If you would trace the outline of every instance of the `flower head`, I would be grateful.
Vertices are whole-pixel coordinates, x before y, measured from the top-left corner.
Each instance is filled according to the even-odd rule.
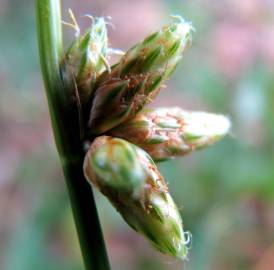
[[[178,210],[168,190],[167,184],[155,165],[154,161],[163,160],[174,157],[184,155],[213,143],[229,132],[230,122],[226,116],[200,112],[191,112],[176,108],[144,109],[144,106],[156,97],[162,85],[176,67],[187,44],[191,41],[192,25],[179,16],[172,16],[172,22],[158,31],[150,35],[127,51],[118,63],[102,72],[104,64],[103,59],[98,51],[102,52],[104,47],[96,47],[94,42],[101,32],[93,24],[93,30],[96,35],[92,39],[94,44],[92,52],[88,59],[97,70],[92,101],[87,128],[88,137],[93,140],[86,154],[84,162],[84,173],[87,180],[105,195],[129,225],[136,231],[144,236],[161,252],[183,259],[187,258],[191,238],[189,233],[184,232],[181,218]],[[103,21],[98,20],[98,27],[102,30]]]

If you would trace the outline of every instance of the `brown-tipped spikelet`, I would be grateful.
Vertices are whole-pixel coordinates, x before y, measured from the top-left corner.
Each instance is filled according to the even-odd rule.
[[[98,188],[110,201],[128,224],[136,231],[143,235],[160,251],[169,255],[183,259],[187,258],[188,250],[190,239],[190,234],[183,231],[182,221],[180,215],[176,206],[168,191],[168,187],[151,158],[145,151],[134,145],[124,140],[105,136],[101,136],[96,138],[86,155],[84,163],[84,172],[87,180]]]
[[[90,114],[89,125],[91,134],[99,135],[107,131],[121,123],[133,117],[148,103],[157,95],[161,85],[170,75],[175,68],[182,56],[182,53],[191,39],[192,25],[177,15],[170,24],[164,27],[159,31],[154,33],[146,38],[143,42],[137,44],[126,53],[117,64],[113,66],[110,74],[106,72],[98,79],[98,85],[96,89]]]
[[[185,111],[179,108],[160,108],[156,109],[147,109],[139,113],[132,119],[120,125],[109,132],[113,136],[123,138],[137,145],[147,151],[154,160],[157,161],[163,160],[177,156],[181,156],[189,153],[194,150],[199,149],[212,144],[227,134],[230,128],[230,122],[228,118],[222,115],[200,112],[195,112]]]

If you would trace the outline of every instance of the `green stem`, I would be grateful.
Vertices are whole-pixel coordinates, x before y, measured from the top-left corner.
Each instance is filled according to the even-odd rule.
[[[55,140],[66,180],[77,230],[86,270],[108,270],[110,269],[95,203],[93,193],[90,186],[87,182],[84,177],[82,168],[84,155],[80,133],[79,110],[76,99],[75,89],[66,77],[61,68],[62,46],[61,14],[59,0],[36,0],[37,25],[41,67],[43,77],[46,91]]]

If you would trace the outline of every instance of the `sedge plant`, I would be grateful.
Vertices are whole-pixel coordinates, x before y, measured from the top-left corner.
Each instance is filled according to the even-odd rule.
[[[56,143],[68,188],[81,248],[86,268],[90,270],[106,270],[110,269],[91,187],[97,188],[112,204],[131,228],[145,237],[158,251],[183,260],[188,258],[191,234],[184,230],[182,219],[177,207],[169,191],[165,180],[157,168],[157,162],[185,155],[212,144],[229,132],[230,122],[226,116],[203,112],[192,112],[177,108],[159,108],[151,109],[145,108],[157,95],[180,61],[185,50],[190,45],[193,29],[191,23],[178,16],[172,16],[169,24],[149,35],[125,52],[117,63],[110,67],[108,60],[110,54],[118,51],[109,48],[106,19],[90,17],[92,25],[82,34],[72,11],[70,11],[71,23],[64,23],[75,29],[75,40],[63,51],[60,6],[60,2],[56,0],[37,0],[37,24],[41,66]]]

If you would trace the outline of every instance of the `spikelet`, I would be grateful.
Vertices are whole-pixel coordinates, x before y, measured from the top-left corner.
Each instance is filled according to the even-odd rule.
[[[128,51],[112,69],[110,74],[106,72],[98,79],[97,86],[90,114],[89,125],[91,134],[99,135],[127,120],[133,117],[148,103],[156,97],[162,84],[170,75],[177,65],[182,56],[183,51],[191,39],[192,25],[179,17],[175,17],[171,23],[160,30],[147,37],[143,42],[137,44]]]
[[[67,71],[72,78],[75,82],[77,86],[81,102],[84,106],[90,99],[94,86],[95,82],[99,75],[109,68],[106,58],[108,53],[108,43],[106,22],[103,17],[91,17],[92,21],[91,25],[83,35],[80,34],[80,30],[75,18],[72,12],[70,10],[70,14],[73,20],[74,24],[70,24],[76,28],[76,35],[75,39],[70,46],[65,54],[64,65]]]
[[[190,234],[183,231],[182,221],[176,205],[168,192],[168,188],[164,180],[153,161],[147,153],[138,147],[124,140],[105,136],[101,136],[96,138],[86,155],[84,163],[84,171],[86,179],[92,184],[96,186],[110,201],[124,219],[134,230],[147,238],[153,245],[157,249],[162,252],[181,259],[187,259],[188,247],[190,240]],[[133,164],[132,168],[127,165]]]
[[[155,161],[165,160],[171,158],[184,155],[212,144],[220,139],[228,133],[230,129],[230,122],[228,118],[222,115],[203,112],[196,112],[186,111],[179,108],[159,108],[155,109],[148,109],[144,110],[138,114],[132,119],[118,126],[109,132],[111,135],[125,139],[146,150]]]

